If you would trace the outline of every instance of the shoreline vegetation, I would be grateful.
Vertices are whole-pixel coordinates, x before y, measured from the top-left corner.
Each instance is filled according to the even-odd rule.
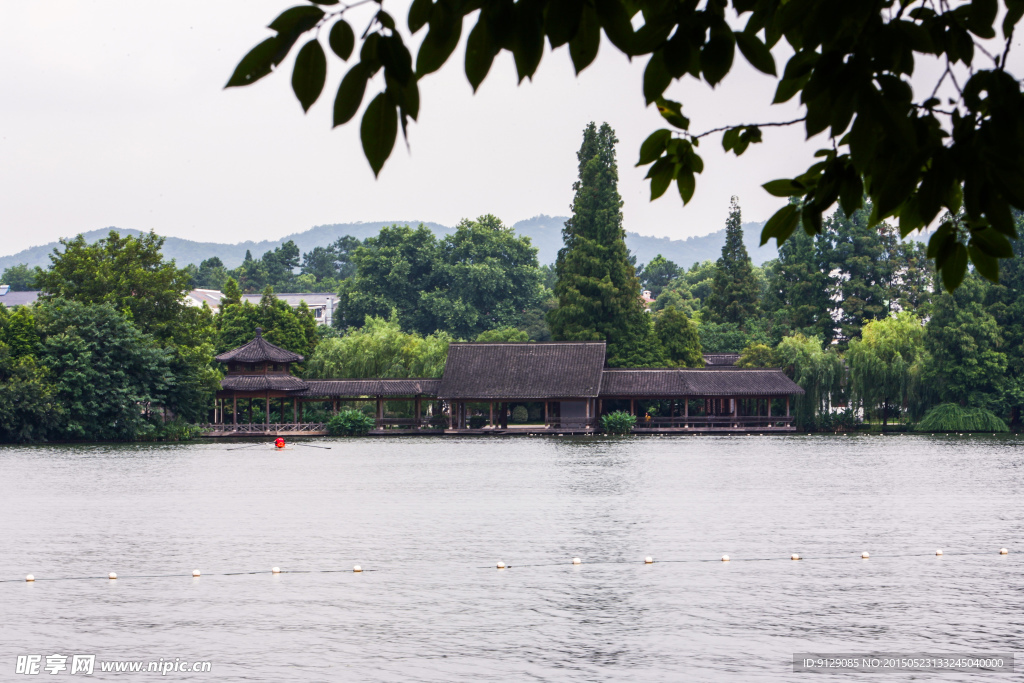
[[[257,326],[271,343],[306,357],[294,372],[304,379],[439,377],[452,341],[607,341],[609,367],[701,367],[704,354],[737,354],[739,368],[779,367],[805,391],[792,405],[796,432],[1020,432],[1024,392],[1024,240],[1016,240],[995,284],[972,269],[953,293],[944,291],[922,243],[902,240],[895,225],[870,226],[870,204],[849,215],[838,207],[814,236],[800,229],[780,247],[778,258],[755,267],[744,244],[740,200],[732,199],[721,258],[684,267],[660,256],[640,265],[625,246],[613,130],[591,123],[584,131],[572,215],[563,228],[564,245],[554,266],[539,266],[534,245],[490,214],[461,222],[454,232],[439,238],[425,226],[391,226],[364,240],[347,239],[302,254],[289,242],[230,271],[212,259],[195,268],[181,268],[162,256],[163,237],[110,234],[92,244],[80,237],[62,241],[46,270],[5,272],[4,278],[26,276],[41,293],[35,305],[0,309],[0,443],[178,440],[194,436],[195,425],[208,423],[225,368],[214,361],[215,353],[247,343]],[[332,326],[320,325],[304,303],[293,309],[273,293],[291,290],[301,280],[339,295]],[[186,294],[197,286],[217,286],[224,292],[219,312],[186,303]],[[636,413],[658,416],[659,401],[640,402]],[[311,408],[306,420],[327,423],[330,411]],[[260,303],[244,301],[242,294],[262,292]],[[255,408],[252,421],[276,420]],[[1020,212],[1013,214],[1018,231],[1024,230]]]

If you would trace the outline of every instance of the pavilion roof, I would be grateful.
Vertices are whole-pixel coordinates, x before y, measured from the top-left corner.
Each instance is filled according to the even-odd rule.
[[[307,383],[296,377],[286,374],[278,374],[266,375],[262,374],[248,375],[235,375],[229,374],[220,381],[222,390],[247,392],[254,391],[301,391],[307,388]]]
[[[437,394],[441,398],[514,400],[518,399],[581,398],[594,398],[599,393],[605,356],[605,342],[454,343],[450,345],[444,371]]]
[[[244,345],[218,355],[214,358],[221,362],[238,362],[251,363],[266,362],[281,363],[300,362],[304,359],[302,355],[284,349],[268,342],[262,336],[262,328],[256,327],[256,337]]]

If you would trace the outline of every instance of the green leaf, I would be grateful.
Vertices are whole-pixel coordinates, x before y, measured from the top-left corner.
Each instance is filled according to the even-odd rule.
[[[465,73],[475,93],[486,76],[499,49],[492,39],[485,20],[482,16],[470,33],[467,41],[465,59]]]
[[[403,85],[407,84],[412,76],[412,57],[401,38],[396,32],[388,36],[382,36],[379,41],[378,50],[378,58],[390,76]]]
[[[777,197],[784,197],[799,196],[805,193],[807,188],[803,185],[791,179],[777,179],[779,180],[769,181],[761,186],[770,194]]]
[[[997,0],[972,0],[970,4],[970,11],[968,17],[968,26],[973,33],[983,38],[990,39],[995,37],[995,32],[993,26],[998,10],[998,4]]]
[[[961,284],[965,275],[968,261],[968,255],[967,250],[962,244],[956,243],[952,253],[946,262],[941,268],[941,273],[943,284],[946,290],[951,293]]]
[[[725,31],[711,36],[701,51],[701,71],[706,81],[713,86],[719,83],[730,70],[733,62],[735,47],[735,40],[731,31]]]
[[[576,35],[569,42],[569,52],[577,75],[594,61],[598,53],[600,42],[600,25],[595,11],[589,6],[584,6],[581,16],[579,28]]]
[[[348,72],[342,80],[334,103],[333,126],[341,125],[349,121],[358,110],[364,95],[367,82],[370,76],[368,69],[362,62],[357,62]]]
[[[1002,33],[1005,38],[1009,38],[1013,33],[1015,27],[1024,15],[1024,0],[1006,0],[1007,11],[1002,24]]]
[[[545,17],[545,31],[548,37],[552,49],[567,43],[576,36],[580,26],[584,5],[583,0],[551,0],[547,5]]]
[[[773,237],[777,240],[777,244],[780,245],[793,233],[799,222],[799,206],[792,204],[788,204],[773,215],[766,223],[762,231],[760,244],[763,246]]]
[[[397,29],[393,17],[383,10],[379,10],[376,16],[377,21],[385,28],[393,32]]]
[[[695,190],[695,175],[691,172],[682,172],[678,175],[677,182],[678,191],[685,206],[691,200]]]
[[[993,229],[989,228],[973,233],[969,245],[972,245],[981,251],[995,258],[1010,258],[1014,256],[1013,248],[1010,241],[1007,237]]]
[[[671,138],[672,134],[668,129],[661,129],[651,134],[642,144],[640,150],[640,157],[636,166],[642,166],[653,162],[660,157],[665,150],[668,142]]]
[[[396,108],[386,93],[380,93],[371,102],[364,113],[360,128],[360,135],[364,153],[377,177],[393,148],[397,135],[398,124]]]
[[[279,57],[281,40],[276,36],[264,40],[247,53],[240,61],[224,88],[245,86],[255,82],[270,73],[273,67],[280,63],[283,56]]]
[[[292,88],[304,111],[308,110],[321,94],[325,83],[327,65],[326,56],[318,40],[314,39],[306,43],[300,50],[296,58],[292,76]]]
[[[645,69],[643,77],[643,92],[647,105],[661,99],[665,90],[673,79],[665,67],[664,54],[659,50],[652,55]]]
[[[409,10],[408,21],[409,30],[414,34],[427,24],[431,16],[433,8],[432,0],[413,0]]]
[[[453,14],[439,5],[434,8],[434,12],[428,32],[421,45],[417,56],[416,67],[416,76],[420,77],[438,70],[448,59],[458,44],[461,35],[462,23],[462,16]]]
[[[290,8],[281,13],[268,27],[283,36],[296,37],[302,33],[314,27],[324,15],[323,10],[311,5],[303,5]]]
[[[750,64],[760,71],[773,76],[777,75],[775,61],[769,49],[754,34],[742,32],[735,32],[735,39],[740,51]]]
[[[526,78],[531,78],[535,72],[543,55],[544,37],[542,6],[538,3],[522,0],[514,5],[516,9],[515,15],[516,19],[512,50],[518,76],[520,82]]]
[[[660,158],[650,169],[646,177],[651,180],[651,202],[663,195],[672,181],[673,171],[675,166],[668,158]]]
[[[999,268],[998,259],[986,253],[973,243],[968,245],[967,250],[970,260],[974,265],[978,273],[992,282],[998,284],[999,280]]]
[[[665,99],[660,99],[655,103],[662,117],[672,125],[683,130],[687,130],[689,126],[689,119],[681,114],[681,104],[677,102]]]
[[[633,55],[632,46],[634,35],[630,16],[621,0],[594,0],[594,5],[602,27],[611,43],[627,55]]]
[[[355,40],[354,32],[349,24],[343,19],[339,19],[332,27],[330,32],[328,41],[330,47],[335,54],[346,62],[351,55],[354,48]]]

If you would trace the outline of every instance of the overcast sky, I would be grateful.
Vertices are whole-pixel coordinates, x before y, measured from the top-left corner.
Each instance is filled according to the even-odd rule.
[[[739,195],[745,220],[765,220],[781,203],[760,189],[762,182],[804,171],[819,144],[804,142],[801,128],[765,130],[766,143],[754,146],[739,160],[722,152],[719,137],[707,139],[700,149],[706,165],[692,203],[684,209],[674,189],[652,204],[643,169],[633,168],[641,141],[663,123],[654,108],[645,108],[640,88],[645,58],[631,63],[605,43],[596,62],[577,79],[565,48],[546,53],[536,78],[517,86],[514,66],[508,53],[497,59],[479,93],[474,96],[462,70],[464,50],[461,46],[445,68],[421,81],[421,119],[410,128],[410,151],[399,141],[380,178],[375,180],[359,146],[357,124],[330,130],[332,96],[347,66],[330,58],[327,85],[320,101],[304,116],[290,89],[291,60],[255,86],[225,91],[223,86],[241,55],[270,33],[263,27],[290,3],[285,0],[229,0],[164,3],[104,0],[89,2],[0,0],[0,213],[0,255],[95,228],[116,226],[199,240],[226,242],[277,238],[318,224],[381,220],[429,220],[451,225],[464,218],[492,212],[508,224],[539,214],[568,214],[582,129],[588,121],[609,122],[619,136],[620,189],[628,231],[678,238],[709,233],[724,226],[730,194]],[[714,90],[692,78],[672,86],[667,94],[683,102],[694,132],[729,124],[790,119],[800,114],[795,104],[770,107],[775,81],[752,70],[740,56],[724,85]],[[404,24],[407,3],[387,0],[385,7]]]

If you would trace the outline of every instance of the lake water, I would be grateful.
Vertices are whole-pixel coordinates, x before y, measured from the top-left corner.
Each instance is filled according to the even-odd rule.
[[[330,450],[297,446],[284,452],[226,444],[0,447],[0,680],[34,678],[13,675],[18,654],[95,654],[98,660],[212,661],[211,674],[95,674],[95,680],[398,681],[807,680],[791,670],[794,652],[1019,652],[1024,634],[1024,439],[1015,437],[896,436],[752,436],[632,438],[458,438],[412,437],[309,441]],[[992,675],[950,673],[941,680],[979,680]],[[843,679],[879,680],[871,674],[846,674]],[[912,673],[885,677],[911,681]]]

